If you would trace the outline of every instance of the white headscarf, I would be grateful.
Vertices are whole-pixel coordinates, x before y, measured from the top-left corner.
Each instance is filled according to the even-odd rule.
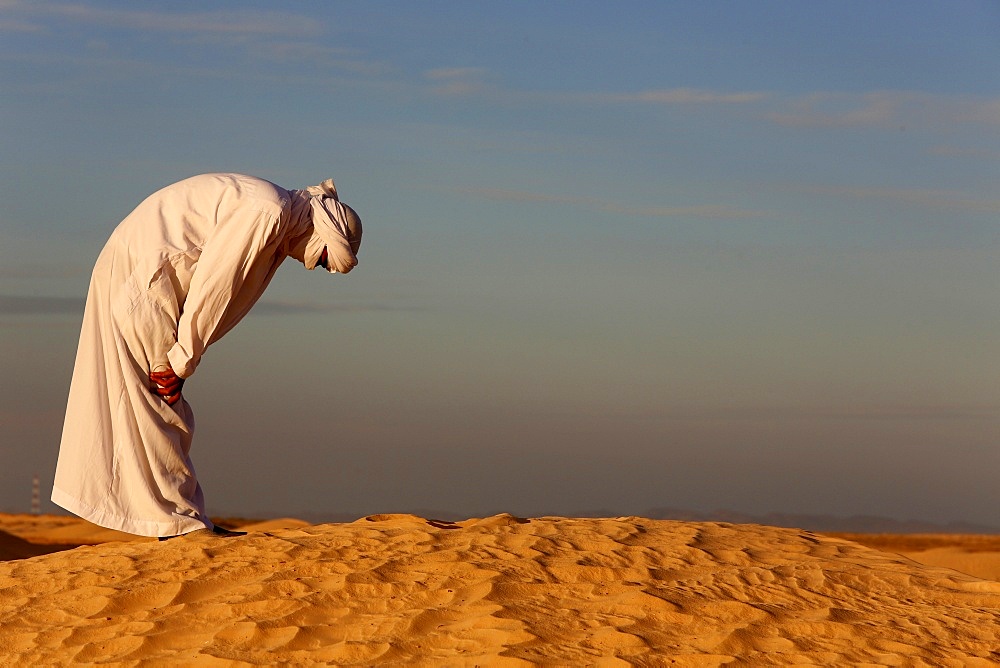
[[[358,263],[357,256],[350,242],[356,243],[355,248],[360,247],[361,231],[360,219],[352,208],[340,202],[333,179],[328,179],[319,184],[292,193],[297,201],[293,203],[293,210],[298,209],[301,215],[307,213],[302,204],[308,203],[308,212],[311,217],[314,231],[306,243],[302,260],[307,269],[313,270],[318,264],[323,249],[327,248],[328,258],[328,272],[333,273],[349,273]]]

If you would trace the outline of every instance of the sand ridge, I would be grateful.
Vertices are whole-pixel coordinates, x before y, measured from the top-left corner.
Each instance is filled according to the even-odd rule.
[[[626,518],[604,519],[539,518],[527,520],[505,515],[454,523],[403,515],[380,515],[353,522],[255,531],[242,538],[220,538],[203,531],[170,541],[112,542],[0,564],[0,656],[5,664],[112,662],[117,665],[163,662],[204,665],[422,665],[426,666],[629,665],[746,666],[768,664],[995,665],[1000,662],[1000,582],[982,580],[840,539],[773,527]]]
[[[905,556],[925,565],[949,568],[984,579],[1000,581],[1000,535],[936,534],[852,534],[837,533],[828,535],[853,541],[872,548]]]

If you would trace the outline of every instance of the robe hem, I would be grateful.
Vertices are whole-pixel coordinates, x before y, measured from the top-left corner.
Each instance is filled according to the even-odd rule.
[[[105,510],[96,509],[55,486],[51,495],[51,501],[66,510],[98,526],[135,535],[154,537],[178,535],[206,528],[212,530],[215,525],[208,519],[185,518],[167,522],[125,518]]]

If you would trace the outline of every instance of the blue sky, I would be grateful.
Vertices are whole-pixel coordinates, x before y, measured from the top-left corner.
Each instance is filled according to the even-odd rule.
[[[440,510],[462,515],[606,512],[639,514],[654,507],[874,515],[937,521],[966,520],[998,525],[1000,441],[1000,228],[1000,6],[993,2],[475,3],[0,2],[0,370],[0,509],[25,510],[34,472],[50,485],[89,270],[111,230],[145,195],[189,175],[213,171],[249,172],[293,189],[334,177],[344,200],[361,212],[367,233],[357,272],[332,279],[287,264],[249,318],[210,350],[185,389],[199,419],[194,456],[212,513],[390,512]]]

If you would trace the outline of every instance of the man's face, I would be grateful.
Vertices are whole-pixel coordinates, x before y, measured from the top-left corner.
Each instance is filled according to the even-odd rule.
[[[351,207],[344,205],[344,208],[347,214],[346,218],[347,226],[347,235],[348,242],[354,254],[357,255],[361,244],[363,230],[360,218],[357,214]]]

